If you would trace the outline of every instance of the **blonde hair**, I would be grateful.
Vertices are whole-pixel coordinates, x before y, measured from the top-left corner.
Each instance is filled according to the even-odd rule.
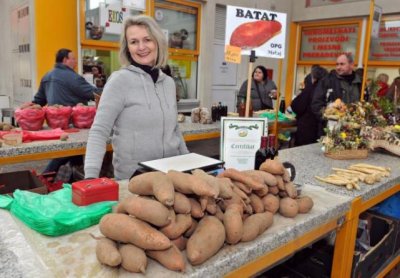
[[[384,83],[388,83],[389,78],[388,74],[384,73],[380,73],[377,77],[377,80],[382,82]]]
[[[145,27],[149,34],[152,39],[154,39],[157,46],[157,55],[156,62],[153,68],[160,68],[164,67],[167,63],[168,58],[168,54],[167,41],[165,36],[158,24],[157,24],[153,18],[145,15],[138,15],[129,17],[124,21],[123,26],[123,33],[121,33],[120,41],[120,45],[119,58],[121,65],[126,66],[132,64],[133,60],[130,54],[126,37],[126,32],[129,27],[134,26],[141,26]]]

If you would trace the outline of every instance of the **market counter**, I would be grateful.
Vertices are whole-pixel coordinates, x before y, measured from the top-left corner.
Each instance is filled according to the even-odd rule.
[[[103,266],[96,260],[95,249],[96,242],[91,235],[101,236],[97,225],[72,234],[58,237],[50,237],[44,236],[30,229],[17,219],[4,210],[0,210],[0,217],[2,221],[0,228],[0,261],[5,262],[2,273],[6,277],[18,277],[22,276],[31,277],[109,277],[113,276],[128,277],[142,277],[141,274],[132,275],[121,268],[117,269]],[[307,233],[316,229],[320,231],[314,234],[315,240],[330,231],[336,228],[338,220],[349,208],[352,199],[347,196],[339,196],[320,188],[306,185],[302,189],[303,193],[312,197],[315,203],[314,207],[310,213],[299,215],[293,219],[286,218],[275,214],[273,226],[255,240],[247,243],[242,243],[232,246],[227,245],[213,257],[201,265],[193,267],[187,262],[187,271],[183,274],[167,270],[156,262],[150,259],[146,272],[146,276],[151,277],[220,277],[234,270],[239,267],[256,259],[263,255],[300,238]],[[120,181],[120,199],[130,194],[127,189],[127,181]],[[298,244],[289,251],[293,252],[303,246]],[[323,229],[319,228],[327,223],[332,223]]]
[[[332,277],[350,277],[351,265],[359,214],[371,206],[395,193],[400,191],[400,166],[398,157],[379,153],[371,153],[367,159],[346,161],[334,160],[324,157],[318,144],[282,150],[278,154],[282,161],[290,161],[296,168],[296,176],[295,183],[302,185],[302,194],[311,196],[315,204],[310,213],[296,216],[293,220],[275,214],[273,226],[252,242],[242,243],[232,246],[227,245],[213,257],[200,266],[193,267],[188,264],[186,274],[169,271],[150,259],[146,274],[150,277],[219,277],[226,275],[250,276],[277,263],[281,260],[325,235],[333,230],[337,230],[337,236]],[[99,264],[95,256],[95,241],[91,235],[100,235],[97,225],[69,235],[52,238],[41,235],[31,230],[4,210],[0,210],[1,223],[0,228],[0,261],[7,264],[0,270],[8,277],[30,276],[51,277],[84,277],[118,275],[122,277],[132,275],[122,270],[110,269]],[[323,185],[314,179],[314,175],[327,176],[333,167],[343,168],[358,162],[362,162],[382,166],[390,167],[392,171],[390,176],[373,185],[361,185],[361,191],[350,191],[334,185]],[[120,181],[120,199],[130,194],[127,190],[127,181]]]

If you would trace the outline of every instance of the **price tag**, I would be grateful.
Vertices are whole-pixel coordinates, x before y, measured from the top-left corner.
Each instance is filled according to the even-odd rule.
[[[225,48],[225,61],[228,62],[240,64],[241,62],[241,48],[239,47],[228,45],[226,45]]]

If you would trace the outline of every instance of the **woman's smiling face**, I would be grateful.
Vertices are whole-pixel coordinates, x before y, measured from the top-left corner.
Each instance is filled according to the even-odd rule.
[[[154,39],[150,35],[145,26],[135,25],[126,28],[126,38],[128,46],[129,51],[132,59],[139,64],[143,65],[154,66],[156,62],[157,56],[157,45]]]

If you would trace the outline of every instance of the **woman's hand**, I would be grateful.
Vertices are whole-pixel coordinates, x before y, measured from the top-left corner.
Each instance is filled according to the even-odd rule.
[[[278,90],[275,89],[271,90],[269,95],[272,99],[276,99],[277,97],[277,91]]]

